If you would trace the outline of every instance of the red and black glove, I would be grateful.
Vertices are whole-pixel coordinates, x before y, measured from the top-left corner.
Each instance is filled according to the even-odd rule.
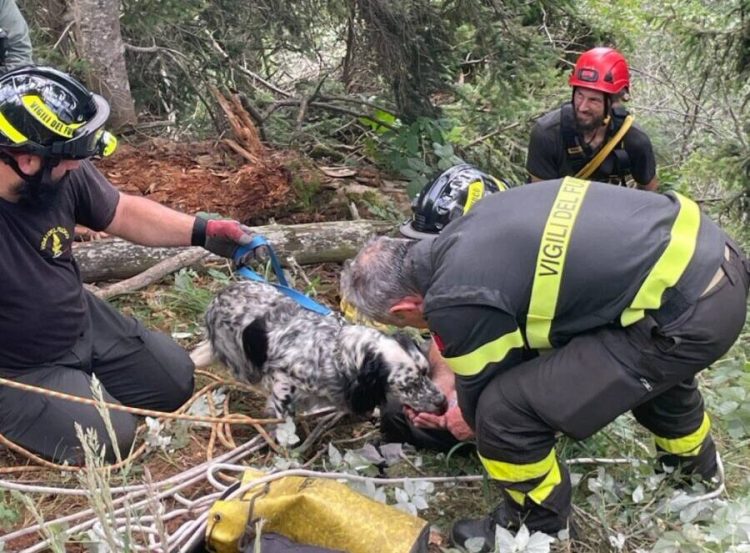
[[[235,220],[225,219],[210,219],[199,213],[195,220],[192,232],[191,244],[195,246],[201,246],[213,253],[220,256],[231,259],[236,249],[241,246],[249,244],[253,238],[250,228]]]

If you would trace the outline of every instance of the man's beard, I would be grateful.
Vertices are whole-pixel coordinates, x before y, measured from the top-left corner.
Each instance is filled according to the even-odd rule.
[[[17,189],[18,197],[19,195],[18,203],[27,207],[40,210],[46,209],[55,204],[60,192],[62,188],[59,183],[60,179],[53,181],[51,177],[51,170],[58,164],[53,164],[47,163],[36,175],[30,176],[23,180]]]
[[[603,125],[604,121],[604,117],[602,116],[592,119],[590,123],[585,123],[580,120],[578,115],[576,112],[575,117],[575,122],[576,130],[580,133],[586,132],[590,132],[594,131],[598,129]]]

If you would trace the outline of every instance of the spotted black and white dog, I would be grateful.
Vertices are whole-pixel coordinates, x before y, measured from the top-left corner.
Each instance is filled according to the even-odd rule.
[[[367,326],[349,324],[339,317],[320,315],[305,309],[270,285],[247,280],[230,285],[216,296],[208,307],[205,318],[212,356],[230,368],[236,378],[253,384],[258,383],[269,393],[268,410],[282,419],[303,407],[314,405],[328,405],[350,413],[364,414],[392,398],[419,411],[443,413],[447,400],[428,377],[428,361],[415,343],[406,335],[391,337]],[[193,355],[197,365],[202,362]]]

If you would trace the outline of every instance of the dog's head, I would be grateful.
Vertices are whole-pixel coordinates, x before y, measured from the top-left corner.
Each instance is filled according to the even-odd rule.
[[[392,353],[393,357],[393,367],[389,375],[389,390],[391,395],[401,403],[409,406],[417,411],[442,414],[445,410],[447,405],[447,400],[444,394],[435,386],[430,377],[430,366],[427,358],[415,341],[405,333],[400,332],[395,334],[392,338],[405,353],[408,359],[404,359],[401,353],[396,350]]]
[[[430,379],[428,361],[417,345],[409,338],[405,336],[390,337],[368,328],[367,333],[371,339],[367,340],[356,382],[352,383],[349,395],[350,405],[355,412],[364,413],[385,402],[389,399],[393,399],[418,411],[437,413],[444,413],[447,402],[443,393],[439,391]]]

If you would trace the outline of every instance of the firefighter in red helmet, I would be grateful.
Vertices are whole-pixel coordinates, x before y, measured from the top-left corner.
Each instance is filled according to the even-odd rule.
[[[574,176],[654,191],[657,185],[655,156],[649,138],[633,121],[633,117],[621,104],[629,98],[630,76],[627,61],[621,53],[611,48],[597,47],[583,53],[578,59],[568,81],[572,89],[571,101],[541,117],[532,129],[526,166],[531,182],[568,176]]]

